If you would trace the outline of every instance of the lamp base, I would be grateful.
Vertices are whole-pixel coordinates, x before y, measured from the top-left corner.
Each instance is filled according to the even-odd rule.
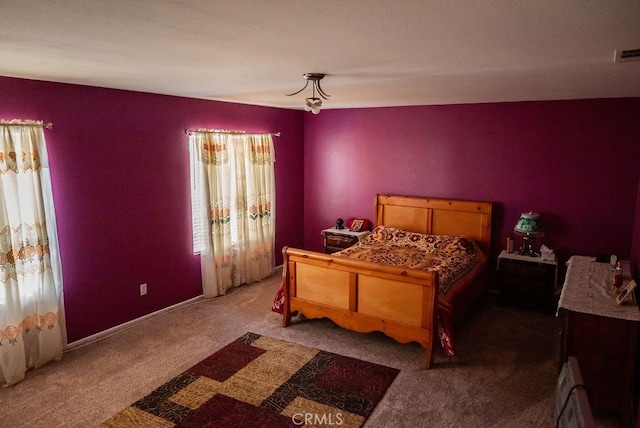
[[[520,255],[524,255],[533,257],[537,257],[541,255],[533,250],[533,245],[535,241],[535,237],[530,235],[524,235],[523,238],[523,242],[519,252]]]

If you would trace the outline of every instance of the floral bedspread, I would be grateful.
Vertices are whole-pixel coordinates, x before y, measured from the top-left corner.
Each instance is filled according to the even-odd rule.
[[[373,232],[354,245],[332,255],[367,261],[438,272],[439,278],[439,291],[441,295],[446,295],[451,289],[454,283],[472,270],[478,261],[478,248],[476,242],[462,236],[430,235],[414,233],[399,229],[380,226],[375,228]]]

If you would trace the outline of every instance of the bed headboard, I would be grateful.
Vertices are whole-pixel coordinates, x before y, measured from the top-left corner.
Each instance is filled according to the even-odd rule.
[[[491,234],[491,221],[492,203],[471,201],[439,199],[420,197],[389,195],[380,195],[376,195],[375,226],[383,225],[419,233],[442,235],[461,235],[474,239],[485,254],[489,255]]]

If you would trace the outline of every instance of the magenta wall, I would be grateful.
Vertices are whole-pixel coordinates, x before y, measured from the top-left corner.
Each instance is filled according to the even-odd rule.
[[[640,263],[640,129],[635,125],[640,109],[640,98],[337,110],[324,110],[317,116],[296,111],[0,77],[0,119],[41,119],[55,124],[46,134],[49,147],[63,267],[66,316],[69,343],[201,294],[199,260],[191,254],[188,151],[184,129],[200,127],[283,133],[276,140],[276,246],[278,250],[285,245],[322,249],[320,230],[333,225],[337,217],[373,217],[373,203],[376,192],[494,201],[494,244],[491,256],[495,257],[521,211],[540,211],[547,231],[544,242],[558,252],[563,262],[571,254],[615,253]],[[138,288],[143,281],[149,284],[149,295],[140,298]]]
[[[640,129],[637,125],[640,108],[640,98],[403,107],[341,110],[323,110],[320,115],[306,117],[305,124],[305,245],[312,249],[321,249],[320,230],[333,225],[337,217],[360,216],[373,219],[373,201],[376,193],[384,193],[489,201],[494,202],[492,258],[496,258],[521,212],[534,211],[541,214],[546,233],[543,242],[557,252],[563,264],[571,254],[615,253],[624,258],[630,258],[634,221],[638,223],[636,208],[640,170]]]
[[[0,78],[0,119],[40,119],[54,124],[54,128],[45,132],[49,150],[62,260],[68,342],[74,341],[201,294],[199,259],[191,249],[188,146],[185,129],[206,128],[239,129],[256,132],[281,132],[281,137],[275,138],[277,199],[276,204],[276,242],[279,265],[282,245],[302,245],[303,209],[303,117],[300,111],[269,108],[97,88],[16,79]],[[148,283],[148,296],[139,296],[140,283]]]

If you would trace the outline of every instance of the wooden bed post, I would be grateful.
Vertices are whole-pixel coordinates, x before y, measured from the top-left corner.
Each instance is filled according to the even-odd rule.
[[[288,263],[288,256],[287,251],[289,247],[285,245],[282,250],[283,258],[282,282],[284,289],[284,294],[283,317],[282,326],[285,327],[289,326],[291,322],[290,299],[289,292]]]
[[[436,305],[438,293],[438,288],[436,285],[435,287],[423,288],[422,309],[422,314],[423,318],[422,323],[422,328],[425,329],[430,330],[430,343],[424,346],[426,353],[425,362],[423,368],[428,370],[432,366],[434,359],[434,348],[436,345],[438,333],[437,310]],[[438,284],[438,273],[435,271],[433,279],[434,284]]]

